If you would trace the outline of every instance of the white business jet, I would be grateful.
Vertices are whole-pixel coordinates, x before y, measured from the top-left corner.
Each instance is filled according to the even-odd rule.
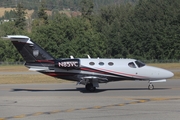
[[[151,83],[156,82],[164,82],[169,78],[173,77],[174,75],[173,73],[167,70],[159,68],[146,65],[140,61],[135,59],[105,59],[97,58],[99,59],[90,58],[88,55],[88,58],[74,58],[72,55],[71,58],[56,59],[53,57],[43,49],[30,39],[29,37],[20,35],[9,35],[6,37],[2,37],[11,41],[16,48],[22,56],[26,62],[25,65],[27,67],[31,70],[35,71],[54,77],[68,80],[73,81],[77,81],[78,84],[83,84],[87,90],[92,92],[96,90],[97,87],[99,87],[99,83],[106,83],[114,81],[131,80],[145,80],[149,82],[148,90],[149,89],[154,89],[154,85]]]

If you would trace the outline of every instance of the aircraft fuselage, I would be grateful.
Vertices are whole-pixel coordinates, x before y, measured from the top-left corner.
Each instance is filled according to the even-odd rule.
[[[39,65],[26,65],[27,67],[32,68],[40,72],[54,77],[71,80],[74,81],[78,81],[82,79],[80,78],[96,79],[108,79],[104,82],[116,81],[123,80],[147,80],[152,81],[165,79],[169,78],[173,76],[173,73],[167,70],[155,67],[145,65],[145,64],[137,60],[133,59],[94,59],[96,58],[88,59],[83,58],[71,59],[67,58],[67,59],[58,60],[54,61],[45,61],[43,67],[42,65],[40,70]],[[40,62],[41,65],[43,62],[41,61]],[[102,81],[103,83],[103,80],[99,80]]]

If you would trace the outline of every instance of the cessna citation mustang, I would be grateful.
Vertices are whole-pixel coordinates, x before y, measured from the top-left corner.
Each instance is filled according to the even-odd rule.
[[[99,87],[99,83],[106,83],[114,81],[131,80],[144,80],[149,81],[149,84],[148,89],[154,89],[153,82],[165,82],[167,78],[171,78],[175,75],[171,72],[167,70],[155,67],[145,65],[145,64],[138,60],[132,59],[111,59],[77,58],[73,58],[71,55],[71,58],[56,59],[53,57],[34,42],[28,37],[27,36],[17,35],[9,35],[6,37],[2,37],[10,40],[22,56],[26,62],[25,65],[27,67],[31,70],[35,71],[54,77],[73,81],[77,81],[78,84],[82,84],[85,85],[86,90],[90,91],[92,92],[96,90],[96,87]]]

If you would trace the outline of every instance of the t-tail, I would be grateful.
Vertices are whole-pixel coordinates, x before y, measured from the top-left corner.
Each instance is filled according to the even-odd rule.
[[[54,64],[55,58],[51,56],[51,55],[38,45],[29,38],[30,37],[19,35],[9,35],[6,37],[2,37],[10,40],[11,40],[11,41],[18,51],[22,56],[26,62],[25,65],[26,66],[30,68],[32,70],[38,71],[45,70],[44,68],[47,67],[53,66]]]

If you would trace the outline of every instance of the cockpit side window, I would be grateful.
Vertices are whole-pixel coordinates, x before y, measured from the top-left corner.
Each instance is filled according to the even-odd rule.
[[[145,66],[145,63],[142,62],[138,60],[134,62],[136,63],[136,64],[139,68]]]
[[[128,66],[132,68],[136,68],[135,64],[133,62],[129,62],[131,63],[128,63]]]

